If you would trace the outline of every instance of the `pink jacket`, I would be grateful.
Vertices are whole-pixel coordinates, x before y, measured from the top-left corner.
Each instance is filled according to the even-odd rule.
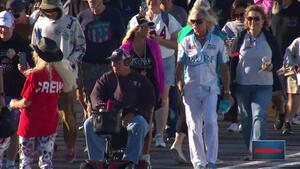
[[[262,7],[267,15],[268,15],[270,10],[271,10],[273,2],[273,0],[254,0],[254,4],[262,6]]]
[[[153,58],[154,64],[154,76],[156,80],[155,85],[155,86],[158,90],[159,94],[162,94],[164,91],[164,69],[163,64],[161,51],[159,45],[154,40],[146,38],[146,43],[150,49]],[[120,48],[122,48],[130,53],[133,49],[133,40],[128,40],[127,42],[122,44]]]

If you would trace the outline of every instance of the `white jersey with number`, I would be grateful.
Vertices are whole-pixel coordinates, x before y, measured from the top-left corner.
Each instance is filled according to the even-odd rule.
[[[225,49],[224,42],[220,37],[209,32],[206,36],[204,45],[202,46],[199,41],[194,34],[189,35],[180,42],[178,46],[178,62],[183,62],[185,66],[184,75],[185,87],[187,88],[194,89],[195,94],[202,90],[197,90],[198,86],[199,87],[207,89],[211,92],[219,94],[220,90],[218,84],[219,77],[218,72],[219,65],[228,62],[229,58]]]
[[[180,24],[172,15],[168,14],[169,20],[168,26],[163,20],[160,12],[159,14],[158,14],[154,14],[154,16],[152,20],[148,17],[146,15],[146,19],[151,22],[153,22],[155,25],[155,30],[156,34],[164,39],[170,40],[171,38],[171,34],[181,29],[182,28]],[[160,46],[161,50],[163,59],[173,55],[176,52],[174,51],[176,50],[167,48],[161,45]],[[128,28],[132,28],[135,25],[137,25],[136,15],[129,21]]]

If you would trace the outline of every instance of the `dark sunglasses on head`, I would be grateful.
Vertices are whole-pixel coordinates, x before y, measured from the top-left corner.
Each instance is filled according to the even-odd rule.
[[[247,20],[251,22],[253,20],[257,22],[260,21],[260,17],[256,16],[258,17],[253,17],[249,16],[248,15]]]
[[[193,24],[197,24],[200,25],[204,22],[203,21],[202,19],[194,19],[196,20],[192,19],[189,21]]]
[[[235,13],[234,16],[236,18],[240,17],[244,17],[244,13]]]

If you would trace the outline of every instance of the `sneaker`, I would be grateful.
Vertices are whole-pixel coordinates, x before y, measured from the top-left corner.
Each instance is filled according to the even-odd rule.
[[[252,161],[252,156],[251,155],[247,155],[242,159],[245,161]]]
[[[173,159],[178,163],[181,164],[187,163],[187,161],[183,153],[181,148],[178,147],[174,144],[173,144],[170,149]]]
[[[144,154],[140,156],[140,160],[144,160],[147,164],[147,169],[152,169],[150,157],[150,154]]]
[[[155,142],[155,146],[158,147],[165,148],[166,146],[166,144],[164,140],[163,135],[156,135],[154,139]]]
[[[284,134],[293,134],[290,123],[286,122],[284,125],[282,133],[282,134],[286,135]]]
[[[239,132],[239,125],[237,123],[233,123],[226,129],[230,132],[235,132],[235,133]]]
[[[195,169],[206,169],[206,167],[205,166],[197,165],[197,166],[193,168]]]
[[[274,126],[273,126],[275,130],[279,130],[282,129],[283,125],[283,121],[279,120],[277,120],[274,122]]]
[[[242,126],[243,125],[239,124],[239,133],[243,132],[242,131]]]
[[[67,153],[64,157],[65,161],[72,163],[76,158],[76,153],[74,151],[70,151],[69,149],[69,153]]]
[[[209,162],[207,166],[208,169],[217,169],[216,164],[214,163]]]
[[[296,115],[293,119],[292,123],[298,125],[300,125],[300,115]]]

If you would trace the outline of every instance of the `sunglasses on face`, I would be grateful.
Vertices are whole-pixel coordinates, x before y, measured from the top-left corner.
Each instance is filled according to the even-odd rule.
[[[234,16],[235,18],[242,17],[240,18],[244,17],[244,13],[235,13]]]
[[[20,14],[18,13],[14,13],[13,15],[15,19],[19,18],[20,16]]]
[[[57,12],[59,10],[55,8],[56,9],[42,9],[40,10],[44,13],[48,13],[48,14]]]
[[[260,17],[257,16],[255,17],[248,16],[247,19],[247,20],[251,22],[252,21],[256,21],[256,22],[260,21]]]
[[[203,22],[203,20],[201,19],[192,19],[189,21],[193,24],[201,25]]]

